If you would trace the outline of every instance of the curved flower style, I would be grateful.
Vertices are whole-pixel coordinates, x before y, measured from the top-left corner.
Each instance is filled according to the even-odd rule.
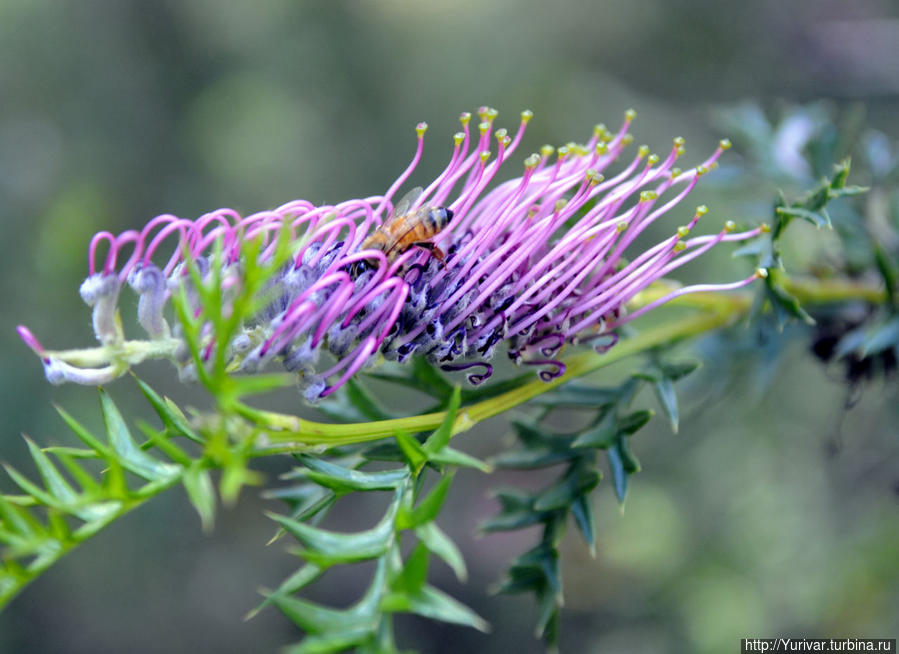
[[[684,172],[673,166],[683,151],[683,139],[677,138],[667,156],[656,156],[643,145],[607,179],[603,178],[633,140],[628,131],[635,114],[630,110],[616,134],[599,125],[586,143],[544,148],[526,158],[521,176],[488,188],[520,143],[532,114],[525,111],[514,137],[504,129],[495,130],[496,157],[490,151],[495,110],[484,107],[475,133],[465,112],[449,163],[408,209],[446,208],[451,221],[429,241],[446,253],[442,257],[422,247],[395,247],[393,253],[361,248],[367,237],[390,221],[396,193],[414,171],[422,153],[426,124],[417,125],[418,145],[412,162],[384,195],[320,206],[301,200],[243,218],[230,208],[214,211],[192,221],[169,215],[157,216],[140,231],[95,234],[89,247],[89,276],[80,289],[82,297],[93,309],[93,326],[102,348],[67,352],[46,352],[28,329],[19,327],[20,336],[43,359],[49,381],[100,384],[119,376],[145,357],[171,357],[186,378],[196,374],[177,327],[171,330],[164,314],[168,299],[191,279],[185,272],[186,255],[207,278],[213,265],[220,265],[223,284],[236,284],[241,274],[242,243],[261,236],[266,244],[258,258],[272,258],[277,235],[287,227],[294,236],[291,258],[268,283],[269,303],[227,346],[232,369],[254,373],[276,358],[299,377],[311,402],[332,393],[378,356],[402,362],[417,353],[451,371],[477,367],[468,380],[476,384],[490,376],[496,346],[503,342],[514,362],[540,366],[545,381],[563,374],[565,366],[555,357],[565,343],[592,343],[600,352],[616,343],[615,328],[676,296],[696,291],[734,289],[750,283],[757,275],[731,284],[683,287],[629,315],[624,306],[640,291],[721,242],[752,238],[764,228],[736,233],[730,221],[715,235],[688,236],[707,210],[699,206],[690,222],[657,244],[625,260],[624,254],[646,228],[683,200],[729,145],[726,140],[699,165]],[[138,320],[150,338],[146,341],[125,341],[116,308],[121,288],[126,283],[139,295]],[[173,252],[161,268],[152,260],[165,243]],[[109,244],[105,260],[98,266],[98,250],[103,240]],[[215,243],[221,243],[221,257],[212,256]],[[330,363],[319,363],[324,351]]]

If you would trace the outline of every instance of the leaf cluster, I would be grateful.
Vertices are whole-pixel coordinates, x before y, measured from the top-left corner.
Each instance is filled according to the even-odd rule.
[[[430,560],[435,556],[445,562],[463,582],[468,575],[460,550],[435,522],[452,483],[452,467],[463,465],[487,470],[487,465],[448,446],[461,397],[458,387],[449,396],[446,418],[437,430],[423,437],[397,432],[395,439],[380,444],[337,448],[316,456],[296,455],[298,466],[284,477],[294,483],[268,494],[288,503],[290,515],[269,514],[284,533],[293,536],[301,545],[291,551],[305,563],[274,591],[266,592],[266,599],[255,611],[271,603],[307,633],[304,640],[289,650],[298,653],[343,651],[351,647],[361,652],[397,652],[393,631],[393,614],[408,613],[436,620],[487,630],[487,623],[473,611],[427,582]],[[354,564],[371,561],[375,571],[363,595],[347,609],[333,609],[297,595],[336,566]],[[383,493],[390,498],[382,518],[369,529],[348,533],[322,528],[321,521],[340,499],[351,493]],[[357,381],[348,390],[342,403],[331,402],[330,412],[384,412]],[[371,470],[373,463],[392,461],[389,469]],[[437,481],[427,489],[427,479],[436,475]]]
[[[80,447],[60,446],[42,448],[29,438],[24,438],[41,481],[34,481],[11,466],[6,466],[7,473],[23,494],[0,494],[0,607],[6,604],[28,584],[73,548],[92,537],[107,525],[168,488],[182,483],[206,527],[211,527],[215,510],[215,496],[209,472],[210,460],[190,452],[203,440],[175,405],[139,381],[142,391],[163,424],[162,430],[141,424],[146,440],[138,443],[120,412],[107,393],[100,388],[100,405],[105,425],[105,434],[95,435],[64,410],[58,409],[64,422],[81,443]]]
[[[673,431],[677,431],[678,411],[674,383],[698,367],[696,362],[666,362],[657,352],[643,369],[617,386],[603,388],[571,383],[542,396],[534,403],[542,408],[534,417],[512,423],[519,447],[499,454],[492,462],[499,468],[530,470],[545,468],[561,469],[559,476],[547,486],[531,491],[508,489],[497,491],[496,496],[501,505],[500,512],[481,526],[486,532],[515,530],[539,525],[542,529],[539,542],[512,562],[498,588],[499,593],[533,593],[540,607],[536,634],[553,647],[557,644],[563,595],[559,548],[570,515],[591,552],[595,553],[595,524],[590,495],[603,478],[599,466],[600,452],[604,452],[618,501],[624,504],[630,476],[640,470],[640,464],[629,448],[629,438],[648,423],[653,414],[652,410],[631,408],[634,398],[648,383],[653,389]],[[574,433],[559,433],[547,427],[544,422],[556,410],[573,410],[588,412],[590,419],[587,427]]]

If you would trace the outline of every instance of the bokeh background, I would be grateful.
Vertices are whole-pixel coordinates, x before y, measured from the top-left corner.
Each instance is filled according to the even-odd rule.
[[[467,0],[335,2],[180,0],[149,2],[0,0],[0,218],[4,232],[0,324],[3,369],[0,375],[0,460],[26,466],[23,431],[45,444],[68,438],[50,403],[57,402],[90,426],[100,426],[92,389],[48,386],[37,361],[15,336],[15,324],[26,323],[52,348],[91,344],[90,313],[77,296],[93,231],[130,229],[165,211],[192,218],[221,205],[252,213],[301,196],[319,204],[383,192],[412,155],[415,122],[426,119],[431,127],[419,179],[442,169],[459,112],[488,104],[501,110],[498,124],[513,127],[524,107],[536,111],[523,151],[585,137],[596,121],[616,126],[625,108],[637,107],[636,138],[662,151],[680,134],[697,162],[718,140],[720,107],[754,102],[776,117],[793,104],[824,100],[823,109],[858,114],[895,142],[899,132],[899,6],[888,0],[762,0],[742,3],[695,0],[633,0],[529,2]],[[605,481],[596,494],[599,553],[592,559],[573,532],[563,547],[566,599],[561,645],[564,652],[735,652],[743,636],[899,636],[899,452],[895,380],[870,385],[850,411],[838,372],[815,363],[797,338],[766,376],[748,369],[711,393],[701,377],[681,386],[684,418],[676,436],[658,418],[631,443],[645,470],[635,478],[623,513]],[[172,491],[111,527],[46,574],[0,615],[0,652],[266,652],[299,638],[291,625],[272,609],[244,623],[260,586],[273,587],[298,565],[281,544],[265,547],[273,527],[260,510],[273,507],[252,490],[219,516],[214,535],[204,535],[181,490]],[[531,633],[536,611],[530,598],[489,596],[487,589],[510,558],[528,547],[534,533],[475,537],[477,523],[496,510],[488,486],[532,482],[525,474],[458,474],[443,523],[462,546],[472,575],[464,587],[435,565],[436,582],[480,612],[494,627],[489,635],[409,619],[400,621],[401,644],[425,652],[541,652]],[[709,203],[718,219],[764,219],[778,183],[757,177],[741,193],[709,179],[688,204]],[[495,418],[459,440],[462,448],[484,456],[503,447],[507,423]],[[139,371],[154,387],[191,405],[204,403],[198,390],[180,386],[165,363]],[[689,271],[694,278],[729,280],[745,273],[725,255]],[[125,378],[108,389],[124,409],[147,416],[134,384]],[[364,507],[348,509],[357,526],[374,522]],[[814,257],[818,234],[808,231],[804,253]],[[323,595],[344,603],[350,598],[336,585]],[[714,349],[706,348],[714,380]],[[298,411],[298,398],[282,399]]]

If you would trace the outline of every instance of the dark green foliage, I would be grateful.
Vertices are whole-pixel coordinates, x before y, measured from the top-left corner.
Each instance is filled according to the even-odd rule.
[[[797,121],[811,128],[804,152],[808,169],[822,181],[798,200],[788,202],[781,193],[775,204],[770,237],[743,248],[738,254],[758,256],[759,266],[768,270],[763,293],[756,305],[756,323],[765,330],[761,309],[770,305],[778,330],[794,319],[815,326],[809,337],[812,351],[823,361],[842,364],[846,380],[855,388],[863,380],[891,374],[899,361],[899,327],[895,319],[899,299],[896,294],[899,265],[899,190],[895,187],[899,172],[899,157],[883,134],[865,128],[862,114],[851,110],[838,120],[821,104],[792,109],[786,120]],[[820,273],[836,279],[871,281],[878,275],[883,284],[885,302],[871,299],[861,311],[857,303],[812,312],[802,306],[795,290],[790,290],[781,254],[782,238],[787,228],[797,218],[836,231],[842,259],[828,261]],[[779,168],[776,132],[785,127],[768,123],[760,111],[744,107],[725,118],[726,124],[747,140],[755,154],[753,173],[781,181],[808,181],[801,170]],[[848,184],[851,157],[856,163],[852,174],[868,183],[865,187]],[[737,120],[748,117],[752,113],[753,121]]]
[[[541,396],[535,403],[545,407],[535,418],[512,423],[520,446],[499,454],[492,461],[497,467],[518,469],[561,468],[561,474],[549,485],[532,492],[503,490],[495,494],[501,506],[500,512],[480,526],[485,531],[503,531],[543,525],[538,545],[513,560],[498,588],[499,593],[532,593],[537,599],[540,612],[535,632],[551,646],[557,644],[559,615],[563,597],[558,546],[570,515],[592,553],[595,546],[595,528],[590,496],[603,477],[599,467],[599,451],[605,452],[616,496],[621,504],[625,501],[629,477],[640,470],[640,464],[628,448],[628,439],[650,420],[653,411],[629,408],[637,393],[647,384],[651,384],[673,430],[677,431],[678,413],[674,383],[697,368],[698,364],[692,361],[666,361],[657,352],[643,369],[616,387],[597,388],[573,382]],[[572,408],[588,411],[593,414],[588,427],[575,433],[557,433],[543,424],[553,410]]]

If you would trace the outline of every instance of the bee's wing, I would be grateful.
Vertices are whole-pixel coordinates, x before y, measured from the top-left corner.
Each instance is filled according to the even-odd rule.
[[[407,193],[394,205],[394,209],[391,213],[390,218],[406,215],[410,208],[421,195],[423,192],[423,187],[415,187]]]

